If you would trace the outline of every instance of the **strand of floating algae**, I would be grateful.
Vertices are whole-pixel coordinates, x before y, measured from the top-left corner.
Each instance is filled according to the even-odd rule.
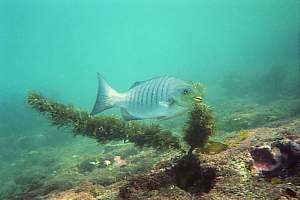
[[[75,135],[84,135],[96,139],[98,142],[103,143],[114,140],[120,140],[132,142],[139,146],[149,146],[157,149],[176,148],[180,148],[179,139],[172,135],[171,131],[161,129],[159,125],[150,125],[148,126],[140,124],[136,122],[127,122],[111,116],[92,116],[85,111],[76,110],[72,105],[67,105],[48,99],[37,92],[31,92],[28,93],[27,100],[28,104],[41,113],[48,117],[54,126],[61,127],[65,126],[68,127],[72,127],[72,130]]]

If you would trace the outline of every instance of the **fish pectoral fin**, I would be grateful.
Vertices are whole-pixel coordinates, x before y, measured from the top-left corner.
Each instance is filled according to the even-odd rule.
[[[121,114],[124,120],[128,121],[133,120],[137,120],[141,119],[141,118],[136,117],[129,113],[125,108],[121,108]]]
[[[167,108],[170,106],[169,102],[165,101],[161,101],[160,100],[159,105]]]
[[[170,99],[166,101],[160,101],[159,104],[161,106],[168,108],[174,104],[175,103],[174,99]]]

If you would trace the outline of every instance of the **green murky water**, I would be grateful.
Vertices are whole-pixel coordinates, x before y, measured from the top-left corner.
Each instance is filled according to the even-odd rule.
[[[0,199],[9,198],[45,187],[51,181],[60,181],[56,186],[63,190],[77,184],[84,180],[91,180],[104,174],[108,175],[95,180],[100,184],[108,185],[122,179],[125,175],[147,170],[160,159],[161,153],[153,153],[152,148],[137,149],[130,144],[111,143],[107,145],[100,145],[94,140],[81,137],[72,137],[68,128],[58,129],[49,125],[48,121],[26,105],[26,93],[31,90],[36,90],[49,97],[85,110],[90,111],[95,101],[97,88],[96,73],[100,72],[113,87],[119,91],[126,91],[134,82],[164,75],[174,76],[184,80],[202,82],[206,88],[205,102],[213,108],[217,124],[215,139],[221,140],[237,130],[260,127],[278,120],[286,120],[299,117],[300,110],[299,95],[300,82],[299,67],[300,60],[299,55],[299,0],[262,0],[186,1],[130,0],[126,1],[116,0],[107,1],[33,0],[0,0]],[[179,137],[185,116],[161,122],[152,121],[174,131]],[[124,168],[113,167],[114,156],[120,156],[133,164]],[[108,115],[120,113],[114,109],[103,113]],[[103,165],[103,161],[109,160],[112,164]]]

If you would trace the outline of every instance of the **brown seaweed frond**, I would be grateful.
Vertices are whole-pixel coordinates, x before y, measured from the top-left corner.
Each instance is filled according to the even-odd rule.
[[[190,153],[196,148],[203,148],[207,143],[210,135],[212,135],[215,127],[213,118],[212,113],[212,112],[206,104],[202,103],[195,103],[193,110],[189,113],[189,118],[183,130],[184,134],[183,138],[190,147]]]
[[[180,147],[179,140],[177,137],[173,136],[172,132],[168,130],[163,130],[159,125],[155,124],[148,125],[140,124],[136,122],[130,122],[129,125],[129,129],[132,131],[129,131],[128,138],[129,141],[133,142],[137,145],[141,147],[145,147],[149,146],[153,147],[157,149],[165,149],[174,148],[179,149]]]
[[[91,116],[87,111],[77,110],[71,105],[66,105],[49,99],[36,92],[30,92],[27,97],[28,104],[41,113],[47,116],[55,127],[71,127],[74,135],[84,135],[96,139],[98,142],[103,143],[114,140],[132,142],[141,147],[152,147],[157,149],[180,148],[179,140],[176,136],[172,135],[171,131],[164,130],[158,125],[152,125],[148,126],[135,122],[126,122],[113,116]]]

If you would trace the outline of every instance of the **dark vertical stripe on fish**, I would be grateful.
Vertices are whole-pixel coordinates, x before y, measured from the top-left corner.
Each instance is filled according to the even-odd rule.
[[[155,103],[157,106],[159,102],[161,98],[160,94],[161,96],[161,93],[160,93],[163,80],[163,77],[161,77],[162,78],[159,78],[157,87],[156,90]]]
[[[162,89],[161,90],[160,97],[160,101],[165,101],[164,96],[165,87],[167,82],[168,77],[163,77]]]
[[[141,104],[142,94],[143,88],[140,84],[138,91],[138,95],[137,93],[138,97],[137,100],[137,109],[140,110],[142,105]]]
[[[133,89],[132,103],[132,107],[130,108],[134,109],[135,108],[135,104],[136,98],[135,100],[136,96],[136,91],[137,93],[136,88]]]
[[[149,108],[150,106],[151,101],[150,100],[151,96],[151,92],[153,83],[153,81],[152,79],[149,83],[149,85],[147,89],[146,96],[146,105],[145,103],[146,108]]]
[[[164,93],[164,97],[165,101],[168,101],[168,98],[170,86],[170,79],[168,78],[166,82]]]
[[[151,100],[150,98],[151,102],[150,104],[151,106],[150,105],[151,108],[154,107],[155,103],[155,96],[157,95],[156,91],[157,83],[158,85],[158,81],[159,80],[155,79],[152,81],[154,82],[151,92]]]
[[[134,102],[135,92],[136,92],[134,88],[131,92],[130,99],[130,107],[133,108],[134,106]]]
[[[141,101],[140,99],[141,103],[140,102],[141,106],[141,110],[142,109],[144,108],[145,100],[144,102],[145,98],[145,93],[147,85],[145,84],[143,84],[142,88],[141,97]]]
[[[144,100],[143,106],[144,104],[144,109],[147,110],[148,106],[147,108],[148,96],[148,95],[150,87],[150,81],[147,85],[146,83],[145,93]]]
[[[135,90],[136,90],[135,93],[135,107],[137,110],[139,105],[138,104],[138,100],[140,93],[140,86],[137,86]]]
[[[139,101],[138,103],[140,92],[140,86],[136,86],[135,91],[136,89],[135,102],[135,107],[138,111],[139,107]]]

